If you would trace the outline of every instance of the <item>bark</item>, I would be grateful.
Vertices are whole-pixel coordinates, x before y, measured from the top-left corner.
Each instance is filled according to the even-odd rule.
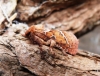
[[[69,1],[60,0],[63,2],[61,3],[59,3],[59,0],[58,1],[57,3],[57,0],[54,2],[50,1],[52,0],[46,2],[45,1],[43,5],[42,1],[40,6],[36,6],[37,9],[34,8],[34,10],[32,13],[31,9],[33,5],[27,5],[26,7],[25,2],[24,3],[23,0],[19,3],[18,8],[19,6],[18,11],[20,13],[21,13],[19,18],[24,21],[28,21],[28,24],[31,25],[36,24],[43,23],[48,26],[46,27],[52,26],[51,30],[52,29],[64,30],[71,31],[77,35],[77,37],[79,37],[88,32],[92,30],[100,24],[100,1],[98,0],[88,0],[80,1],[80,2],[76,0],[72,0],[71,2],[68,0]],[[21,9],[20,7],[21,5],[23,7]],[[20,3],[22,3],[23,1],[23,6]],[[49,11],[47,13],[47,10],[51,10]],[[63,3],[63,7],[62,8],[62,3]],[[66,6],[67,5],[68,3],[68,6]],[[22,9],[23,8],[24,6],[24,9]],[[41,10],[40,12],[38,11]],[[65,6],[64,5],[65,3]]]
[[[54,26],[56,28],[54,29],[62,30],[66,30],[70,31],[69,30],[78,35],[79,34],[81,34],[87,31],[87,30],[91,30],[92,28],[97,27],[95,26],[100,24],[99,20],[100,22],[100,7],[99,9],[100,5],[100,1],[98,0],[92,1],[94,0],[90,1],[92,0],[88,1],[80,5],[69,7],[71,8],[67,8],[63,10],[56,12],[52,14],[50,14],[52,15],[48,17],[41,21],[47,24],[50,24]],[[38,19],[37,21],[39,21]]]
[[[1,72],[0,75],[5,76],[82,76],[86,75],[91,76],[99,76],[100,74],[100,56],[89,52],[85,51],[79,49],[77,54],[73,56],[74,55],[67,54],[67,56],[63,55],[62,50],[56,49],[58,48],[53,48],[53,50],[55,54],[52,54],[50,51],[49,46],[47,46],[43,45],[42,48],[43,49],[42,54],[40,48],[38,44],[33,44],[26,38],[22,36],[22,35],[15,32],[9,31],[12,29],[8,29],[10,30],[2,36],[0,36],[0,57],[1,61],[0,66],[1,64],[0,69],[1,67],[0,72]],[[9,34],[13,33],[15,34],[9,35],[7,34],[11,33]]]
[[[33,1],[35,0],[31,1],[33,0],[27,0],[27,3],[26,0],[22,0],[18,3],[17,10],[18,11],[20,20],[25,21],[29,21],[31,19],[36,19],[37,18],[46,16],[50,14],[54,11],[59,10],[63,8],[68,8],[69,6],[78,4],[83,2],[87,0],[82,1],[78,0],[39,0]]]

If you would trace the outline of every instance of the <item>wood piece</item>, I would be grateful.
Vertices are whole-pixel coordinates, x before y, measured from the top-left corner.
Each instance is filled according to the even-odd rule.
[[[78,4],[83,2],[87,0],[82,1],[78,0],[36,0],[38,1],[34,0],[27,0],[27,2],[24,0],[22,0],[18,3],[17,10],[19,14],[19,16],[18,16],[21,21],[30,21],[28,20],[32,19],[30,20],[35,19],[42,17],[50,15],[53,11],[60,10],[60,9],[69,7],[69,6]]]
[[[35,76],[34,74],[33,75],[31,75],[31,73],[30,72],[26,72],[27,70],[25,71],[25,68],[22,67],[22,66],[21,67],[18,59],[17,56],[12,52],[10,47],[9,44],[5,43],[4,44],[1,42],[1,40],[3,40],[3,39],[1,39],[1,37],[0,37],[0,76]],[[4,38],[2,37],[2,38]]]
[[[99,9],[100,5],[100,1],[98,0],[93,1],[95,0],[90,0],[86,1],[79,5],[68,7],[70,8],[66,8],[62,10],[57,11],[53,13],[49,16],[44,18],[45,17],[39,18],[35,21],[31,20],[34,22],[29,22],[29,26],[30,25],[36,24],[43,23],[48,26],[47,27],[47,28],[53,26],[53,29],[64,30],[73,31],[71,32],[75,33],[78,37],[83,36],[81,35],[89,31],[90,31],[98,25],[100,24],[100,7]]]
[[[86,75],[91,76],[99,76],[100,74],[100,57],[99,55],[84,51],[80,50],[77,51],[79,52],[75,55],[74,56],[69,54],[66,56],[63,55],[62,51],[56,48],[53,48],[53,50],[55,53],[55,55],[51,55],[53,54],[51,53],[49,47],[44,45],[42,48],[43,49],[43,53],[40,53],[41,49],[40,51],[39,46],[38,44],[32,44],[28,39],[24,37],[19,34],[20,35],[16,34],[15,35],[8,37],[10,36],[0,36],[0,49],[6,50],[4,49],[6,49],[13,54],[10,56],[13,57],[14,55],[15,59],[14,60],[18,59],[16,60],[19,62],[20,66],[25,68],[32,73],[28,76],[34,75],[32,74],[43,76],[79,76],[77,75],[82,76]],[[1,56],[2,59],[5,56]],[[41,58],[41,56],[44,56],[44,58]],[[10,57],[10,63],[12,59]],[[11,72],[12,75],[11,69],[10,71],[7,72]],[[6,54],[8,54],[9,55],[7,51]],[[15,65],[10,64],[13,66]],[[5,61],[5,60],[6,59],[2,60]],[[19,66],[18,64],[17,68]],[[8,61],[9,63],[9,58]],[[15,69],[15,71],[14,74],[16,71]],[[17,74],[16,76],[18,76]]]

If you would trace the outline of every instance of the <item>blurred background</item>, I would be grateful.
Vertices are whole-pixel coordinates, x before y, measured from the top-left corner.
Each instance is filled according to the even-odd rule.
[[[79,38],[80,42],[79,47],[81,49],[87,50],[94,53],[100,54],[100,26],[97,27],[92,31]]]

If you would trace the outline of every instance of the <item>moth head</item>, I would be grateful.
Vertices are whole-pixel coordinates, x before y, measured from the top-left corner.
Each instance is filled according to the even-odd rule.
[[[35,29],[35,31],[42,32],[44,31],[44,25],[42,24],[37,24],[39,25],[34,25]]]

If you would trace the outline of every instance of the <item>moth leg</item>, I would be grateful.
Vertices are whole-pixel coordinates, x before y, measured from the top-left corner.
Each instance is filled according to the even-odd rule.
[[[62,53],[66,56],[68,56],[65,49],[61,51],[63,52]]]
[[[43,59],[45,58],[44,54],[45,56],[45,51],[43,51],[42,46],[44,43],[44,41],[40,38],[37,36],[35,36],[32,32],[29,36],[31,41],[33,42],[31,43],[35,43],[39,45],[39,47],[42,60]]]
[[[28,37],[33,44],[34,42],[34,36],[30,33]]]
[[[43,45],[39,46],[40,51],[41,59],[45,59],[45,53],[47,52],[43,51],[42,46]]]
[[[47,45],[50,45],[49,49],[50,47],[50,50],[51,54],[55,54],[53,50],[52,49],[56,44],[56,42],[52,39],[51,39],[47,41]]]

